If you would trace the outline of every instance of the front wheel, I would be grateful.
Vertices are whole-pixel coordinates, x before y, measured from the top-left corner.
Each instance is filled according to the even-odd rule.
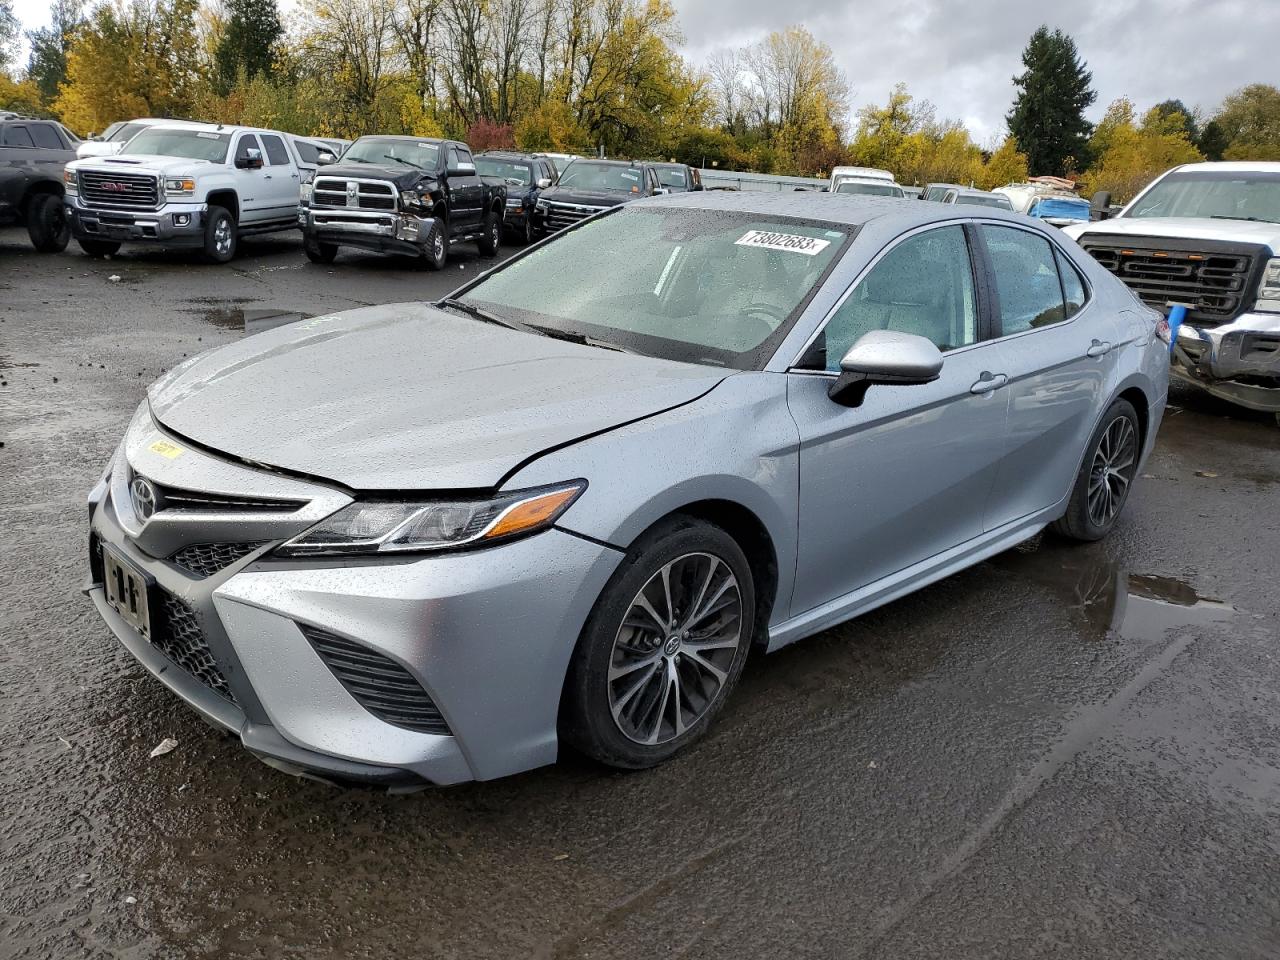
[[[77,243],[88,256],[95,258],[99,258],[113,255],[119,251],[121,243],[116,241],[100,240],[89,238],[77,238]]]
[[[320,242],[309,237],[304,240],[304,252],[309,262],[320,264],[331,264],[336,257],[339,249],[338,245]]]
[[[477,243],[480,253],[487,257],[497,256],[501,243],[502,223],[498,214],[491,210],[485,216],[482,226],[482,233]]]
[[[65,250],[71,237],[71,228],[62,197],[52,194],[37,194],[29,203],[27,215],[27,225],[29,237],[36,250],[43,253],[55,253]]]
[[[424,255],[426,264],[429,269],[438,271],[444,268],[447,263],[449,248],[446,221],[438,217],[433,220],[430,234]]]
[[[1117,400],[1108,410],[1092,437],[1072,491],[1067,511],[1052,527],[1056,533],[1079,541],[1096,541],[1106,536],[1114,526],[1124,506],[1137,470],[1140,453],[1140,433],[1138,417],[1132,405],[1127,400]]]
[[[227,263],[234,257],[237,244],[235,220],[228,209],[210,205],[205,225],[203,250],[205,257],[212,263]]]
[[[625,769],[639,769],[659,764],[703,735],[733,690],[747,658],[754,625],[755,589],[750,566],[739,544],[722,529],[700,520],[682,517],[652,531],[634,545],[600,597],[583,630],[571,664],[562,707],[561,735],[567,743],[604,764]]]

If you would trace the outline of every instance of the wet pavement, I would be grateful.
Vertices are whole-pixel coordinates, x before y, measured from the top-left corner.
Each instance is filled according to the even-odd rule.
[[[122,651],[83,598],[85,497],[151,379],[184,357],[268,324],[369,303],[437,297],[488,263],[465,250],[442,276],[401,261],[345,254],[331,268],[306,264],[296,240],[250,241],[230,268],[192,264],[185,256],[37,256],[16,231],[0,231],[0,935],[0,957],[232,958],[461,957],[1275,958],[1280,951],[1280,432],[1272,421],[1180,389],[1120,528],[1103,544],[1073,547],[1047,536],[864,617],[753,663],[712,735],[673,762],[645,774],[613,774],[576,759],[499,782],[400,796],[328,787],[278,774],[199,721]],[[150,750],[167,736],[179,744],[153,760]]]

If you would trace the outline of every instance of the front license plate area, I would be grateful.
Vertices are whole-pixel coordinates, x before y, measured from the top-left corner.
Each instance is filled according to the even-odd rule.
[[[150,594],[151,578],[128,562],[119,557],[111,548],[104,545],[103,550],[105,595],[108,604],[131,626],[147,640],[151,640]]]

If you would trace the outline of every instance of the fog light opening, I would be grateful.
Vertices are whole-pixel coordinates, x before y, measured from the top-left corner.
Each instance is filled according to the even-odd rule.
[[[176,214],[174,217],[174,224],[177,226],[188,226],[191,221],[191,214]]]

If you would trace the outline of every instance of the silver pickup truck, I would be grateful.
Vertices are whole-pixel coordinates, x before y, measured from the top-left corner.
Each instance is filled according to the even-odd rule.
[[[1218,396],[1250,409],[1274,413],[1280,423],[1280,162],[1225,162],[1184,165],[1170,170],[1147,187],[1115,217],[1064,229],[1146,303],[1168,313],[1174,303],[1189,308],[1174,345],[1171,373]]]

